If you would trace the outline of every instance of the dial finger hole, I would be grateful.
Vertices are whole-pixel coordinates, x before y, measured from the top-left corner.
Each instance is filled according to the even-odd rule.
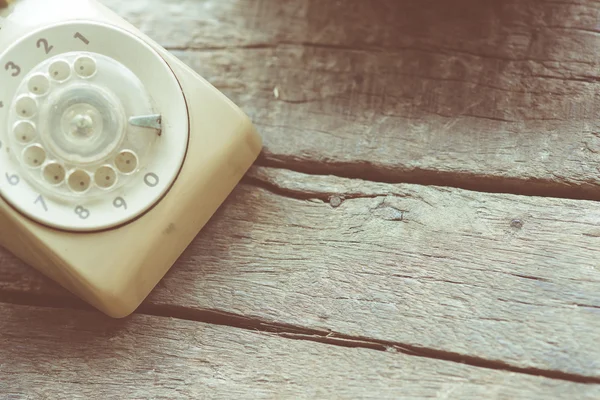
[[[50,86],[49,80],[43,75],[35,75],[28,81],[28,87],[29,91],[35,95],[41,96],[46,94],[49,90]]]
[[[106,189],[110,188],[116,183],[117,177],[116,171],[112,167],[108,166],[103,166],[98,169],[95,173],[94,177],[96,185],[101,188]]]
[[[76,60],[74,65],[75,71],[79,76],[87,78],[93,76],[96,71],[96,63],[93,58],[86,56],[82,56]]]
[[[59,81],[63,81],[69,78],[71,73],[69,64],[65,61],[56,61],[50,65],[49,69],[49,73],[52,79]]]
[[[69,187],[72,191],[80,193],[85,191],[90,188],[91,179],[88,173],[82,170],[77,169],[70,174],[68,179],[68,183]]]
[[[35,138],[36,134],[36,129],[33,123],[26,121],[22,121],[15,124],[13,131],[15,137],[19,142],[24,143],[29,143]]]
[[[127,174],[134,172],[136,170],[138,163],[138,159],[137,155],[133,152],[129,150],[125,150],[118,154],[115,161],[116,168],[122,173]]]
[[[16,101],[16,105],[15,105],[17,113],[20,117],[25,118],[30,118],[34,116],[37,112],[37,103],[33,98],[25,96],[27,97],[23,97]]]
[[[46,152],[41,146],[37,145],[32,145],[23,150],[23,160],[26,165],[32,168],[36,168],[41,166],[44,162],[46,158]]]
[[[63,182],[65,178],[66,173],[64,168],[62,165],[54,162],[48,164],[44,167],[43,174],[44,179],[49,183],[53,185],[57,185]]]

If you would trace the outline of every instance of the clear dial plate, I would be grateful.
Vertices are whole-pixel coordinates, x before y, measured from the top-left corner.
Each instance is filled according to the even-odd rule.
[[[0,88],[0,195],[14,207],[27,216],[46,225],[66,230],[89,231],[106,229],[124,224],[144,213],[162,198],[176,178],[184,160],[189,136],[187,108],[178,82],[167,64],[152,48],[135,36],[118,28],[96,23],[64,23],[38,31],[20,40],[0,56],[0,72],[3,84]]]

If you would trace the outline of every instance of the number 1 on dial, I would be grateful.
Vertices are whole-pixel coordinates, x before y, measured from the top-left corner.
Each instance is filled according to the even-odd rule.
[[[73,37],[80,40],[87,45],[90,43],[88,39],[84,37],[81,33],[77,32]]]

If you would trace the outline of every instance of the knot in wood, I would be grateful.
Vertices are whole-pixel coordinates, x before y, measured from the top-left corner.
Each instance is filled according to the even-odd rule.
[[[522,220],[518,219],[513,219],[510,224],[510,226],[516,229],[520,229],[522,228],[524,224]]]
[[[336,208],[338,207],[342,204],[343,200],[340,196],[334,195],[329,198],[330,205],[334,208]]]

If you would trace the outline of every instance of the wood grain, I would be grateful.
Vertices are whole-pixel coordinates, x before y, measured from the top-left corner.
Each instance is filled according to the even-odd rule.
[[[533,399],[562,398],[592,399],[600,397],[600,386],[580,384],[467,366],[454,363],[407,356],[399,353],[347,348],[291,340],[244,330],[160,317],[138,315],[123,321],[109,320],[90,313],[6,305],[0,303],[0,392],[5,400],[65,398],[74,399],[100,398],[105,399],[141,398],[164,399],[242,398],[265,399],[277,398],[312,399],[317,398],[372,399],[419,398],[503,399],[524,398]]]
[[[597,1],[503,0],[430,0],[324,1],[302,0],[172,0],[102,1],[168,48],[233,99],[252,116],[266,140],[262,163],[306,171],[395,182],[424,183],[484,190],[578,198],[600,199],[599,173],[600,129],[598,121],[600,48],[598,29],[600,5]]]
[[[596,332],[600,330],[600,211],[595,202],[481,193],[440,186],[579,198],[600,199],[598,180],[598,38],[599,2],[534,0],[380,1],[319,2],[308,0],[137,0],[126,2],[102,1],[174,52],[251,114],[266,140],[262,163],[320,175],[312,175],[271,168],[255,168],[141,308],[142,313],[178,316],[178,320],[140,314],[124,321],[108,321],[93,313],[0,305],[0,382],[12,395],[40,387],[34,398],[58,392],[113,396],[200,397],[216,389],[222,398],[249,392],[261,397],[327,397],[328,392],[355,399],[357,392],[377,398],[408,397],[597,398],[600,369]],[[80,302],[0,249],[0,301],[81,308]],[[198,323],[221,316],[219,323],[274,331],[286,339]],[[394,349],[414,356],[366,349],[341,348],[332,344]],[[377,183],[368,180],[412,182],[439,186]],[[327,173],[368,179],[342,179]],[[289,339],[321,340],[331,345]],[[115,375],[97,373],[105,367]],[[564,380],[589,382],[584,386]]]
[[[314,176],[270,168],[254,168],[245,184],[241,184],[147,300],[145,307],[159,307],[168,315],[170,308],[185,309],[193,317],[207,311],[253,319],[262,323],[303,328],[317,335],[387,343],[439,358],[466,360],[470,363],[490,362],[500,368],[521,368],[537,374],[569,374],[600,382],[600,353],[595,332],[600,329],[600,269],[597,255],[600,248],[600,213],[595,202],[470,192],[465,190],[404,184],[394,185],[326,176]],[[0,253],[0,297],[27,303],[27,296],[37,296],[39,303],[49,296],[64,304],[71,300],[5,252]]]

